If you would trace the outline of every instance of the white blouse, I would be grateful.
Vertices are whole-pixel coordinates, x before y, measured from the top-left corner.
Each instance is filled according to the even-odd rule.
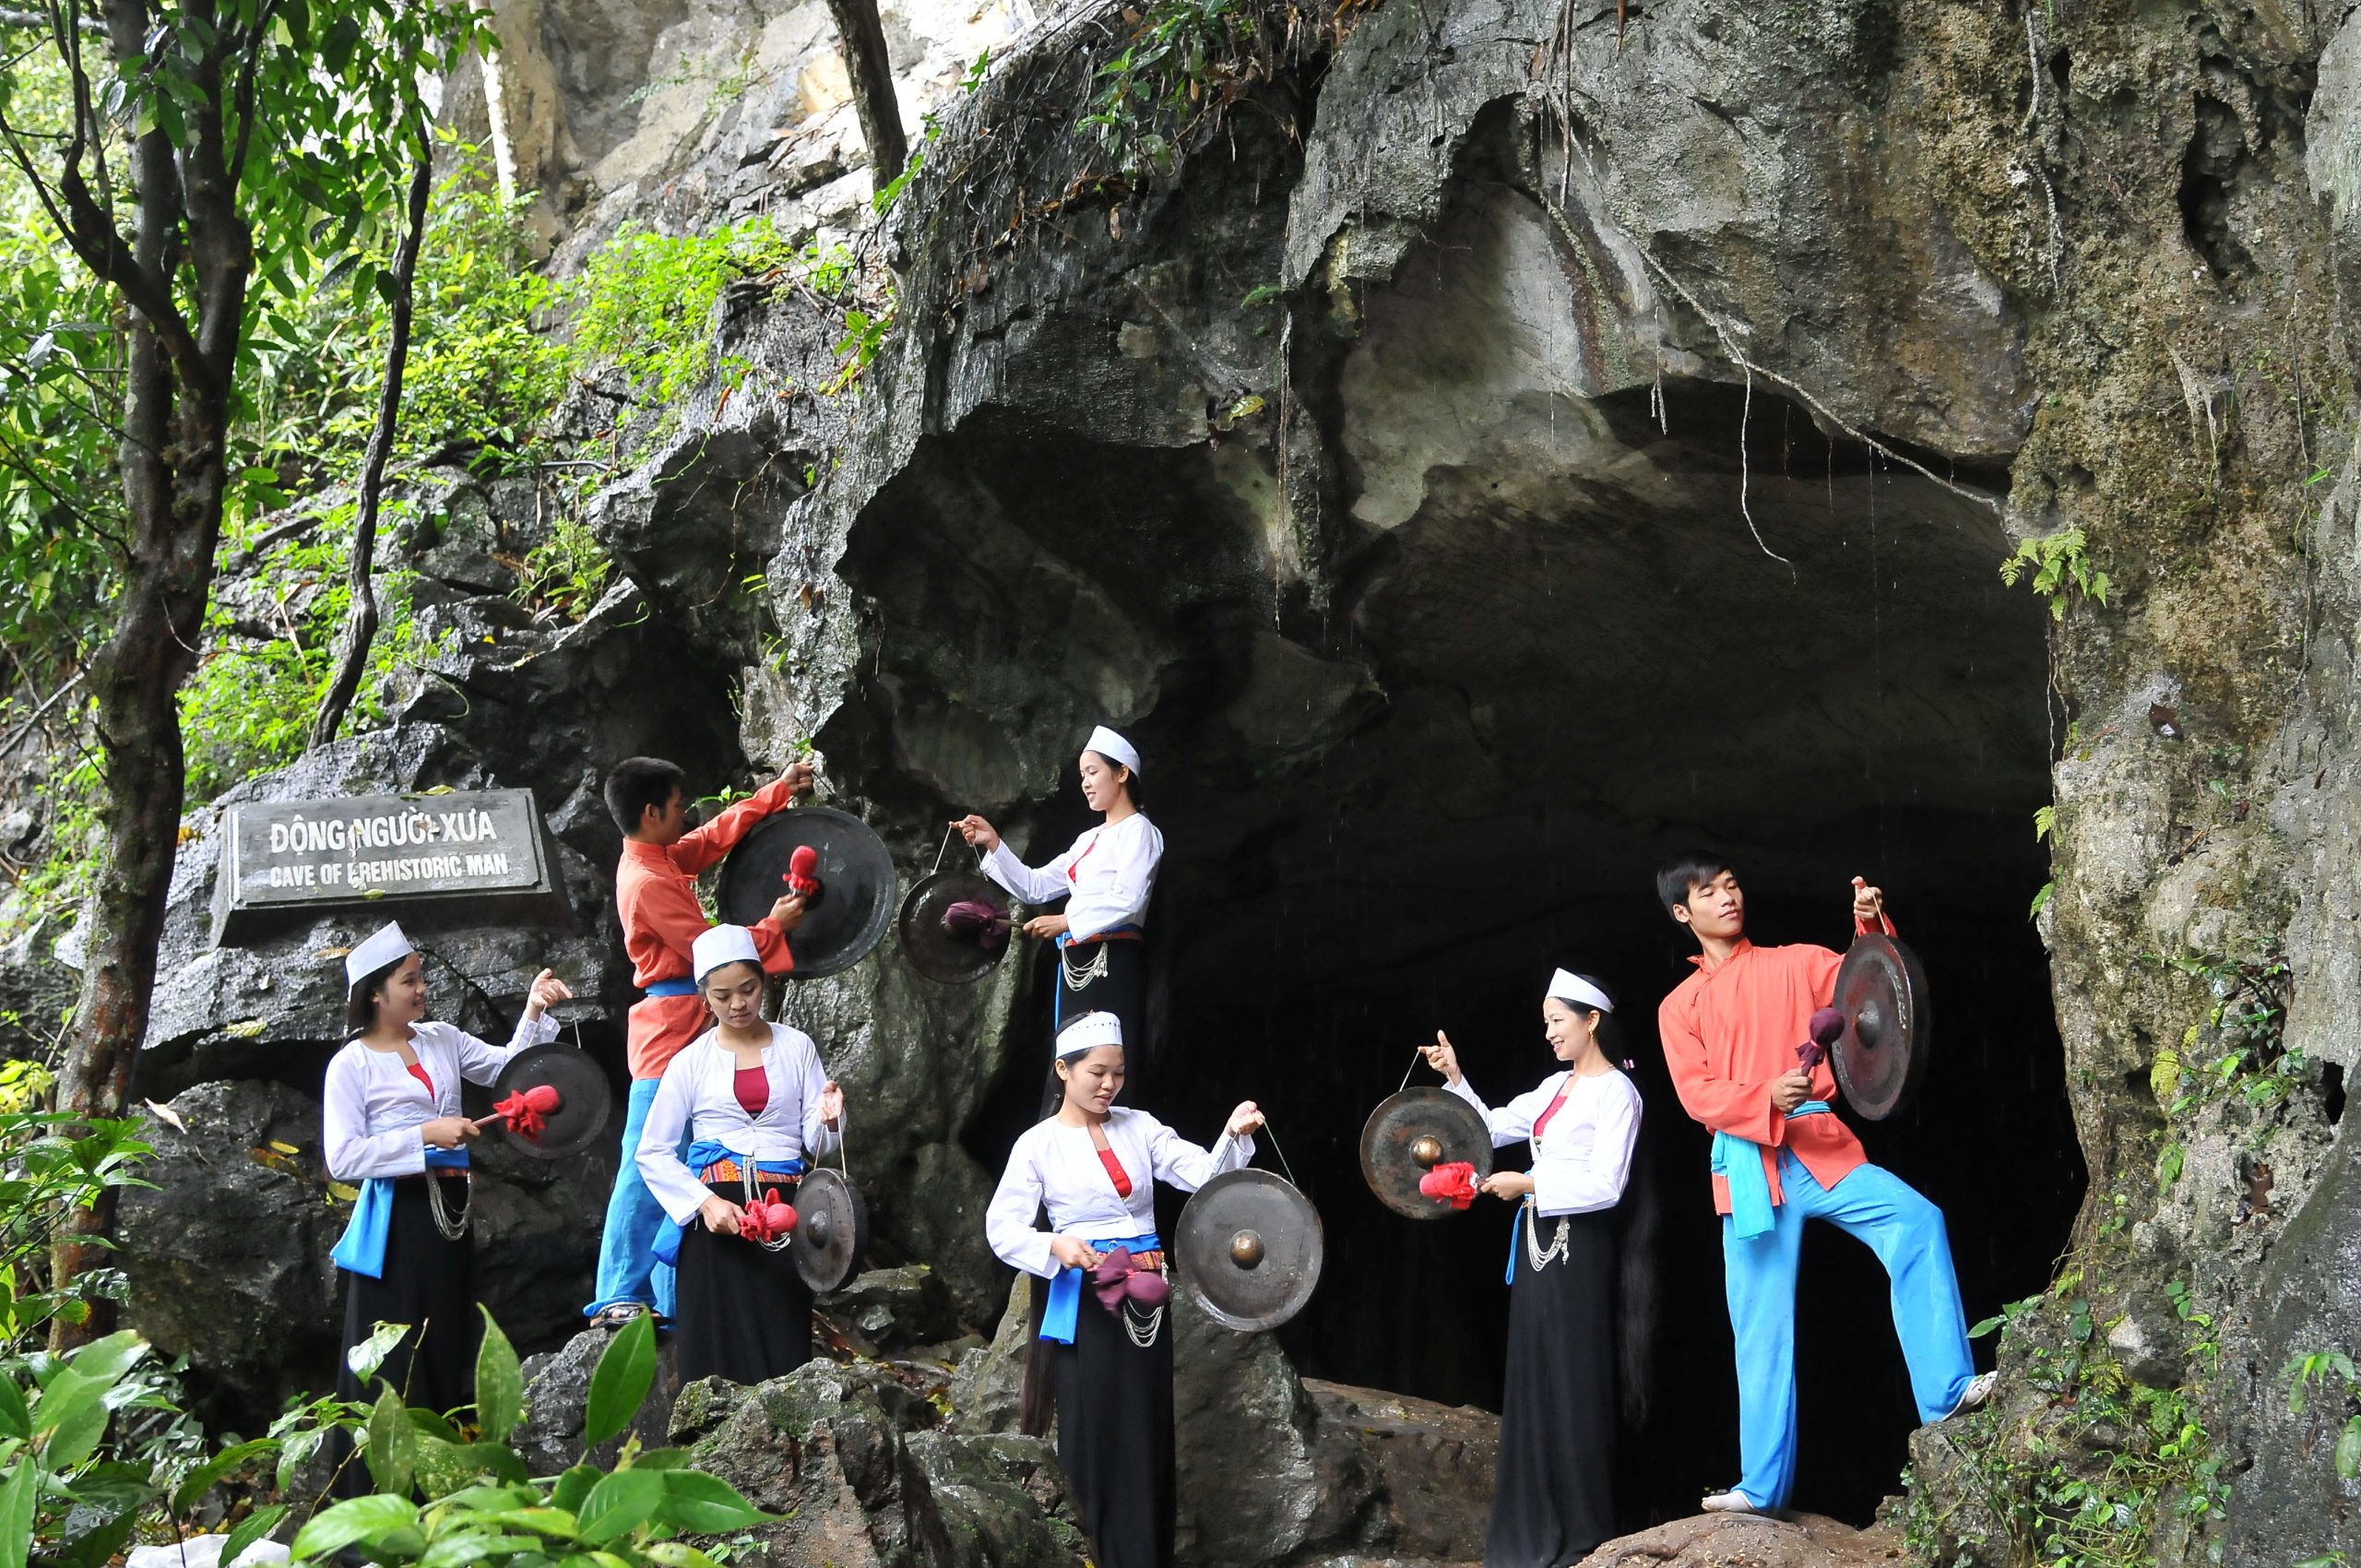
[[[408,1070],[397,1052],[374,1049],[357,1039],[349,1042],[330,1060],[323,1088],[324,1151],[330,1176],[347,1182],[423,1173],[426,1146],[416,1130],[430,1120],[460,1114],[460,1080],[489,1086],[516,1052],[557,1039],[559,1023],[545,1012],[535,1020],[521,1016],[507,1047],[495,1047],[449,1024],[426,1020],[412,1026],[411,1048],[434,1086],[433,1096]]]
[[[1071,897],[1066,911],[1071,937],[1081,942],[1121,925],[1143,925],[1164,844],[1161,833],[1144,814],[1136,813],[1120,822],[1086,831],[1068,850],[1039,869],[1026,866],[1002,842],[982,857],[981,870],[1020,901],[1038,905]]]
[[[1117,1107],[1103,1125],[1109,1146],[1122,1166],[1133,1188],[1128,1197],[1120,1195],[1086,1127],[1045,1119],[1019,1136],[985,1216],[986,1239],[1001,1260],[1028,1274],[1050,1278],[1060,1271],[1049,1246],[1054,1234],[1071,1234],[1086,1241],[1112,1240],[1155,1232],[1153,1181],[1160,1180],[1182,1192],[1193,1192],[1218,1173],[1248,1165],[1255,1147],[1252,1136],[1223,1140],[1213,1153],[1182,1138],[1148,1112]],[[1035,1212],[1046,1204],[1049,1229],[1035,1229]]]
[[[735,1057],[711,1028],[684,1048],[667,1065],[640,1136],[635,1158],[643,1180],[670,1218],[685,1226],[695,1217],[710,1191],[678,1156],[684,1134],[694,1142],[715,1140],[743,1159],[768,1166],[836,1150],[840,1134],[823,1125],[818,1104],[828,1077],[811,1037],[790,1027],[773,1022],[771,1044],[761,1054],[769,1091],[763,1111],[750,1118],[734,1093]]]
[[[1619,1201],[1628,1180],[1642,1110],[1640,1093],[1620,1071],[1612,1070],[1591,1076],[1572,1078],[1564,1100],[1532,1149],[1536,1210],[1543,1217],[1589,1213],[1612,1207]],[[1499,1110],[1489,1109],[1464,1076],[1450,1090],[1485,1116],[1496,1147],[1531,1138],[1533,1125],[1571,1076],[1563,1070]]]

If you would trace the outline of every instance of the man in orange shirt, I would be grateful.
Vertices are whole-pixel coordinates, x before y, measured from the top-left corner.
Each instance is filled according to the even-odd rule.
[[[1734,873],[1716,858],[1693,854],[1664,868],[1657,889],[1674,921],[1689,927],[1700,943],[1697,969],[1659,1005],[1660,1037],[1673,1084],[1690,1115],[1714,1132],[1712,1188],[1722,1224],[1726,1300],[1735,1336],[1740,1403],[1741,1478],[1736,1487],[1704,1500],[1707,1511],[1773,1512],[1785,1506],[1794,1479],[1797,1400],[1793,1357],[1796,1283],[1804,1221],[1824,1218],[1873,1248],[1890,1274],[1892,1308],[1922,1420],[1932,1423],[1986,1400],[1995,1374],[1975,1375],[1941,1212],[1896,1176],[1869,1162],[1857,1138],[1831,1111],[1838,1085],[1825,1059],[1805,1067],[1797,1049],[1808,1041],[1811,1014],[1831,1004],[1841,955],[1813,944],[1757,948],[1744,935],[1744,899]],[[1881,892],[1854,878],[1853,913],[1857,932],[1884,921]]]
[[[687,825],[684,773],[675,765],[655,758],[633,757],[617,764],[604,784],[605,802],[625,838],[616,874],[617,910],[635,983],[646,995],[627,1015],[627,1060],[631,1080],[618,1173],[605,1219],[594,1301],[584,1310],[593,1322],[613,1327],[651,1308],[661,1317],[672,1315],[672,1269],[656,1261],[651,1250],[665,1216],[639,1176],[636,1154],[640,1134],[667,1063],[707,1028],[710,1019],[692,980],[692,944],[710,925],[696,897],[695,875],[718,861],[759,823],[811,787],[812,768],[799,762],[747,800],[736,802],[694,831]],[[764,970],[777,975],[792,969],[786,936],[802,919],[802,900],[783,896],[752,930]]]

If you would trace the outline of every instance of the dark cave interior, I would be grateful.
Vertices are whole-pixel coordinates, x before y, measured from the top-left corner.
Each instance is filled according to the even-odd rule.
[[[1944,1209],[1971,1321],[2046,1285],[2083,1192],[2044,951],[2026,909],[2047,873],[2031,814],[2046,799],[2049,731],[2041,604],[1997,579],[2001,534],[1989,509],[1862,445],[1823,440],[1800,412],[1759,398],[1744,434],[1735,390],[1686,383],[1666,391],[1675,439],[1621,394],[1584,406],[1595,434],[1643,458],[1610,477],[1430,470],[1416,514],[1370,536],[1346,564],[1334,624],[1371,679],[1358,690],[1330,665],[1217,654],[1262,634],[1216,608],[1163,611],[1192,647],[1132,733],[1154,758],[1146,804],[1169,842],[1153,921],[1156,1036],[1130,1096],[1190,1135],[1207,1139],[1240,1097],[1264,1105],[1288,1168],[1323,1213],[1328,1252],[1321,1290],[1281,1336],[1304,1374],[1497,1409],[1505,1368],[1507,1208],[1494,1202],[1431,1224],[1394,1217],[1364,1190],[1356,1156],[1361,1124],[1440,1026],[1495,1105],[1554,1070],[1537,1027],[1542,982],[1560,964],[1603,976],[1616,994],[1646,1114],[1632,1192],[1654,1203],[1649,1413],[1624,1441],[1622,1492],[1628,1525],[1684,1514],[1737,1473],[1735,1386],[1703,1130],[1682,1113],[1655,1043],[1655,1004],[1684,976],[1691,945],[1654,898],[1653,870],[1671,851],[1705,846],[1738,865],[1757,941],[1845,944],[1850,876],[1882,885],[1900,932],[1924,959],[1933,999],[1932,1066],[1916,1104],[1881,1124],[1847,1113],[1869,1151]],[[1897,1485],[1914,1415],[1880,1268],[1869,1252],[1823,1225],[1807,1241],[1797,1311],[1801,1460],[1794,1505],[1862,1523]],[[968,1143],[991,1169],[1036,1107],[1038,1058],[1026,1055]],[[1035,845],[1059,845],[1086,824],[1070,781],[1031,824]],[[1048,960],[1034,952],[1018,1051],[1049,1029]],[[1044,455],[1006,448],[967,471],[1003,494]],[[1747,510],[1782,564],[1755,544],[1738,505],[1739,440],[1751,458]],[[1331,718],[1331,738],[1306,744],[1287,725],[1306,711]]]

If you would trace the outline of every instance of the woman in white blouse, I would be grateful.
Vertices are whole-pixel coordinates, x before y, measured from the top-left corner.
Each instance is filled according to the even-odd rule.
[[[1093,1010],[1118,1016],[1135,1053],[1144,1051],[1146,968],[1144,947],[1146,913],[1164,845],[1161,834],[1139,808],[1140,754],[1125,738],[1103,725],[1094,729],[1079,758],[1080,781],[1086,802],[1104,819],[1044,867],[1028,867],[1009,849],[991,823],[973,814],[953,823],[968,844],[983,851],[982,871],[1014,897],[1033,906],[1066,899],[1063,912],[1036,915],[1023,928],[1031,936],[1055,939],[1061,962],[1053,1005],[1052,1034],[1068,1020]]]
[[[1151,1114],[1113,1105],[1125,1074],[1121,1023],[1109,1013],[1089,1013],[1071,1021],[1059,1036],[1052,1082],[1059,1093],[1054,1112],[1019,1136],[986,1214],[986,1237],[999,1258],[1033,1277],[1035,1337],[1026,1358],[1021,1426],[1037,1436],[1047,1428],[1048,1394],[1054,1393],[1059,1453],[1076,1510],[1099,1568],[1167,1568],[1172,1560],[1176,1499],[1172,1411],[1172,1345],[1161,1303],[1164,1258],[1154,1218],[1154,1182],[1191,1193],[1219,1172],[1247,1165],[1263,1116],[1252,1100],[1236,1107],[1214,1152],[1186,1141]],[[1113,1300],[1085,1285],[1084,1274],[1109,1262],[1157,1281]]]
[[[767,982],[751,931],[722,924],[699,934],[691,949],[695,983],[717,1025],[681,1051],[664,1070],[635,1158],[643,1180],[671,1222],[658,1238],[658,1257],[676,1266],[676,1358],[682,1380],[718,1376],[749,1385],[785,1374],[811,1360],[813,1299],[792,1261],[793,1233],[758,1238],[745,1228],[747,1205],[775,1190],[789,1204],[810,1158],[838,1148],[844,1106],[841,1089],[827,1077],[811,1037],[761,1016]],[[684,1137],[691,1141],[685,1161],[679,1151]]]
[[[404,1394],[409,1405],[445,1411],[468,1401],[481,1324],[473,1290],[468,1141],[479,1134],[476,1123],[459,1114],[462,1080],[488,1086],[518,1051],[556,1039],[558,1027],[545,1010],[573,993],[550,969],[536,976],[509,1044],[497,1048],[446,1023],[425,1020],[427,996],[421,960],[397,924],[388,923],[346,954],[348,1043],[329,1061],[323,1089],[324,1155],[331,1177],[362,1186],[353,1218],[332,1255],[346,1272],[345,1348],[367,1339],[379,1321],[414,1325],[374,1375]],[[366,1397],[361,1380],[340,1357],[338,1393],[353,1400]],[[338,1486],[367,1488],[356,1467],[347,1465]]]
[[[1612,1490],[1617,1414],[1615,1305],[1617,1248],[1612,1212],[1624,1195],[1643,1109],[1638,1091],[1619,1069],[1612,1002],[1598,981],[1560,969],[1552,978],[1543,1005],[1544,1035],[1563,1069],[1501,1109],[1489,1108],[1461,1074],[1454,1049],[1441,1030],[1425,1054],[1453,1092],[1486,1118],[1496,1147],[1528,1141],[1534,1157],[1530,1172],[1494,1170],[1480,1191],[1519,1204],[1509,1269],[1512,1289],[1507,1371],[1494,1493],[1484,1559],[1487,1568],[1558,1568],[1577,1562],[1616,1533]]]

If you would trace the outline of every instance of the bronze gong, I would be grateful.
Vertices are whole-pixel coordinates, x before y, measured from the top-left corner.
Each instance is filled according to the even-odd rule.
[[[1477,1183],[1491,1172],[1493,1146],[1485,1121],[1465,1101],[1440,1087],[1423,1087],[1402,1091],[1382,1101],[1368,1119],[1360,1142],[1361,1173],[1372,1192],[1391,1209],[1412,1218],[1433,1219],[1457,1213],[1447,1202],[1424,1195],[1418,1182],[1438,1164],[1464,1161],[1471,1165]]]
[[[1858,934],[1845,956],[1837,975],[1832,1005],[1845,1016],[1845,1028],[1832,1049],[1833,1068],[1847,1101],[1866,1119],[1883,1120],[1908,1105],[1924,1078],[1928,1059],[1929,1024],[1927,980],[1916,956],[1901,942],[1879,932]]]
[[[945,984],[969,984],[992,971],[1014,943],[1014,912],[1008,894],[979,873],[965,869],[935,872],[916,883],[903,901],[896,922],[902,950],[913,968],[925,978]],[[999,930],[961,930],[945,921],[946,912],[960,904],[982,905],[996,912]]]
[[[892,921],[897,879],[889,851],[881,838],[857,817],[827,806],[801,805],[772,814],[755,826],[722,863],[716,901],[722,921],[750,926],[766,916],[773,903],[789,891],[785,879],[794,849],[809,844],[815,851],[822,891],[788,940],[793,962],[791,980],[820,978],[849,968],[874,948]]]
[[[556,1088],[560,1104],[546,1115],[538,1137],[502,1123],[501,1133],[506,1145],[538,1159],[556,1159],[577,1154],[596,1142],[606,1130],[612,1099],[611,1084],[596,1062],[575,1045],[554,1041],[527,1049],[507,1061],[492,1089],[495,1101],[544,1084]]]
[[[1192,1195],[1180,1218],[1173,1249],[1181,1284],[1216,1323],[1235,1330],[1258,1331],[1278,1327],[1299,1313],[1318,1284],[1324,1253],[1324,1232],[1316,1210],[1299,1190],[1275,1173],[1243,1168],[1218,1174]]]
[[[799,1218],[792,1246],[797,1270],[805,1284],[817,1295],[837,1290],[852,1279],[865,1253],[869,1223],[864,1202],[857,1187],[841,1171],[821,1169],[806,1173],[791,1199]]]

